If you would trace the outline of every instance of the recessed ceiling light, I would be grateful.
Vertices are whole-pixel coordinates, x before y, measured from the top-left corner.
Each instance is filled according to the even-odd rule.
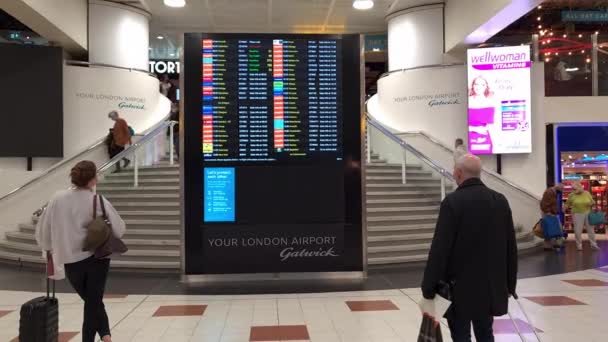
[[[160,35],[156,37],[158,38],[157,39],[161,40],[165,38],[161,35]]]
[[[186,1],[184,0],[165,0],[163,1],[166,6],[171,7],[178,8],[183,7],[186,5]]]
[[[174,53],[170,53],[169,55],[170,57],[174,57],[176,55]]]
[[[370,9],[374,7],[374,1],[372,0],[354,0],[353,3],[353,7],[358,10],[366,10]]]

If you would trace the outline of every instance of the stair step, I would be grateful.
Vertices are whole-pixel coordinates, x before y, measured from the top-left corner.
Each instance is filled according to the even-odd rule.
[[[373,175],[375,176],[366,176],[366,181],[370,182],[377,181],[393,181],[401,183],[402,181],[402,177],[401,175],[395,176],[379,176]],[[436,181],[439,179],[432,177],[432,175],[425,176],[427,175],[418,175],[414,176],[408,176],[406,177],[406,181]]]
[[[365,165],[366,169],[397,169],[401,170],[402,166],[402,164],[390,163],[374,161],[375,162],[368,163]],[[408,164],[406,166],[406,170],[423,170],[422,165]]]
[[[177,193],[152,194],[144,194],[132,193],[130,194],[104,194],[104,197],[111,201],[123,200],[134,201],[132,200],[147,201],[170,200],[179,200],[181,196]]]
[[[181,204],[177,201],[169,202],[134,202],[112,201],[112,205],[118,210],[121,211],[121,208],[143,208],[143,210],[156,210],[161,211],[169,209],[175,209],[179,210]]]
[[[419,254],[423,254],[419,252],[425,252],[427,255],[432,243],[428,242],[429,243],[423,243],[404,245],[379,246],[375,246],[371,247],[369,245],[367,249],[369,254],[384,253],[391,253],[400,252],[398,253],[415,251]]]
[[[431,223],[424,224],[402,225],[377,225],[379,224],[368,225],[368,233],[379,234],[385,233],[388,234],[395,234],[399,232],[408,232],[422,230],[429,230],[434,231],[436,224],[435,222]]]
[[[389,175],[396,175],[401,177],[402,173],[401,168],[375,168],[371,169],[366,169],[366,176],[374,175],[372,176]],[[406,168],[406,176],[415,175],[425,175],[432,176],[432,173],[428,171],[419,169],[410,169]]]
[[[401,191],[409,189],[440,189],[440,180],[430,181],[422,183],[416,184],[400,184],[402,183],[396,184],[366,184],[366,188],[375,191]]]
[[[134,247],[148,246],[163,247],[178,247],[181,245],[181,241],[178,239],[171,239],[167,240],[153,239],[129,238],[126,238],[122,240],[129,248]],[[36,244],[35,235],[21,232],[6,232],[7,241],[16,242],[27,244]]]
[[[441,192],[437,190],[431,190],[427,191],[423,190],[412,190],[390,191],[384,191],[378,190],[380,191],[366,191],[366,198],[374,198],[378,199],[377,197],[381,197],[380,199],[396,199],[395,197],[400,196],[397,198],[411,198],[432,197],[436,197],[441,196]]]
[[[181,226],[181,223],[179,219],[124,219],[128,229],[132,226],[140,226],[144,225],[157,226]]]
[[[404,256],[394,257],[368,257],[368,265],[382,265],[391,264],[410,263],[423,262],[427,260],[429,254],[421,254],[417,255]]]
[[[174,170],[166,171],[158,170],[151,170],[149,169],[145,172],[141,172],[137,175],[140,177],[169,177],[173,178],[175,177],[179,178],[180,173],[178,169]],[[134,171],[123,171],[121,172],[112,174],[105,176],[105,179],[125,179],[123,178],[133,179],[134,175]]]
[[[179,239],[181,235],[180,229],[177,225],[174,229],[131,229],[130,230],[128,226],[123,238],[128,239],[132,237],[135,238],[143,238],[157,239],[160,237],[168,237],[172,239]],[[19,227],[21,232],[28,234],[35,234],[35,226],[31,224],[20,224]]]
[[[180,254],[180,250],[162,250],[152,249],[148,250],[142,249],[131,249],[125,253],[125,256],[132,257],[144,257],[167,258],[179,258]],[[5,241],[0,241],[0,250],[3,249],[12,253],[17,253],[24,252],[29,255],[40,256],[42,252],[40,248],[35,244],[31,244],[15,242]]]
[[[177,162],[173,165],[169,165],[168,163],[159,163],[159,164],[148,166],[139,166],[138,168],[138,172],[147,172],[168,171],[172,171],[179,170],[180,166]],[[133,166],[128,167],[120,172],[134,172]]]
[[[424,206],[433,205],[440,205],[440,195],[435,197],[409,198],[392,198],[370,199],[366,199],[366,203],[368,210],[369,208],[408,207]]]
[[[437,215],[408,215],[406,216],[389,216],[371,217],[367,217],[367,221],[371,223],[380,222],[388,222],[401,221],[405,222],[412,221],[430,221],[435,222],[437,218]]]
[[[382,214],[395,213],[418,212],[439,212],[439,208],[438,204],[437,206],[421,206],[399,207],[387,207],[373,208],[367,207],[367,214]]]
[[[138,182],[140,187],[151,186],[179,186],[179,178],[168,177],[159,179],[155,178],[140,178]],[[108,187],[113,186],[124,185],[133,186],[135,180],[131,178],[126,178],[124,179],[106,179],[100,182],[97,187]]]
[[[422,234],[408,234],[408,233],[388,235],[384,236],[368,236],[367,241],[377,243],[387,242],[392,244],[397,243],[402,243],[403,241],[432,240],[434,235],[434,231],[430,233]]]
[[[134,187],[132,186],[126,187],[106,186],[103,184],[99,184],[97,187],[97,191],[100,192],[126,191],[133,192],[139,192],[162,191],[179,191],[181,187],[177,186],[144,186]]]
[[[136,271],[147,270],[170,270],[177,271],[180,267],[180,261],[166,261],[162,262],[156,261],[134,261],[112,260],[111,263],[111,268],[126,269],[131,269]],[[41,265],[46,263],[46,260],[39,256],[40,257],[23,255],[0,250],[0,260],[16,262],[20,263],[37,264]]]

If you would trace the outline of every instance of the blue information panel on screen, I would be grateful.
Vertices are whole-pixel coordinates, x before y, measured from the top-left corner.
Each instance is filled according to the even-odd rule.
[[[235,222],[235,168],[204,168],[204,222]]]

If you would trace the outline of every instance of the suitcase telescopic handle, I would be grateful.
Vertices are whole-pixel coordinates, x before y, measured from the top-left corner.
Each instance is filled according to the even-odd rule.
[[[49,298],[55,298],[56,296],[56,287],[55,289],[56,284],[54,279],[50,279],[51,274],[49,274],[49,268],[52,267],[54,268],[54,265],[51,252],[47,250],[46,254],[47,262],[46,268],[45,266],[46,272],[46,297]],[[51,283],[52,285],[52,297],[50,296],[51,294]]]

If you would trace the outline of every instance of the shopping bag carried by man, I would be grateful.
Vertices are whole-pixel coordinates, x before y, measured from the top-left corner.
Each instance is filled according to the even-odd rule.
[[[451,292],[445,285],[446,289],[445,290],[441,289],[438,291],[439,295],[435,296],[435,298],[431,300],[426,299],[422,299],[419,304],[423,317],[417,342],[443,342],[440,324],[440,321],[447,311],[451,303],[448,299],[452,299]]]

